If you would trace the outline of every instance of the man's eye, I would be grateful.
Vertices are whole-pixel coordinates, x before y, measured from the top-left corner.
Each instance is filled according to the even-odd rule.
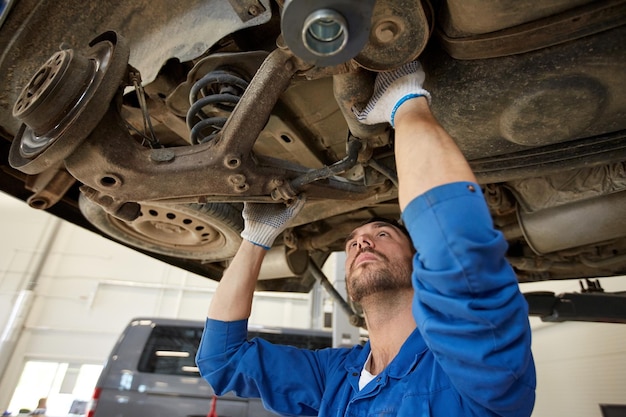
[[[389,233],[385,231],[380,231],[382,232],[379,232],[378,236],[389,236]]]

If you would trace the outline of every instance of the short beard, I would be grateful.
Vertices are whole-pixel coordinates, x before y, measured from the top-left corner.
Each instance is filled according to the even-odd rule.
[[[347,293],[351,300],[359,304],[364,297],[383,292],[391,292],[401,290],[412,289],[411,275],[412,273],[412,267],[410,258],[407,262],[390,262],[386,256],[370,248],[365,248],[360,252],[370,252],[376,254],[383,263],[367,264],[362,267],[361,274],[357,277],[346,277],[346,285]],[[350,271],[354,270],[353,265],[350,265]]]

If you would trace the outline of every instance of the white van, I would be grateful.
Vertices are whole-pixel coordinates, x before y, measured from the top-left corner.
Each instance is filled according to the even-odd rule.
[[[137,318],[130,322],[114,347],[104,367],[96,386],[87,417],[206,417],[210,410],[214,394],[209,384],[201,378],[194,361],[203,329],[204,322],[156,318]],[[249,337],[261,337],[271,342],[312,349],[324,348],[332,346],[332,337],[330,332],[280,328],[250,327]],[[216,409],[218,417],[276,417],[273,413],[264,409],[259,399],[242,399],[229,394],[217,398]]]

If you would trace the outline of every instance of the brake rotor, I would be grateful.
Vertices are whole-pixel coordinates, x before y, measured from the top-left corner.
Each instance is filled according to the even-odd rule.
[[[125,41],[114,32],[105,32],[90,42],[90,48],[83,53],[70,49],[63,49],[53,54],[43,66],[38,69],[18,98],[13,109],[13,116],[23,123],[11,146],[9,160],[11,166],[27,174],[38,174],[68,157],[87,137],[95,128],[106,112],[116,93],[122,85],[122,81],[126,73],[129,55],[129,49]]]

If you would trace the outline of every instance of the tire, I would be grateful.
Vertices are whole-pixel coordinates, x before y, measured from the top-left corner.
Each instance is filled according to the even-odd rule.
[[[241,241],[240,233],[243,229],[243,221],[239,210],[227,203],[183,204],[141,203],[141,212],[138,218],[130,222],[123,221],[106,212],[103,208],[81,194],[79,198],[79,207],[86,219],[103,233],[125,244],[151,252],[172,257],[213,262],[222,261],[232,258],[240,245]]]

